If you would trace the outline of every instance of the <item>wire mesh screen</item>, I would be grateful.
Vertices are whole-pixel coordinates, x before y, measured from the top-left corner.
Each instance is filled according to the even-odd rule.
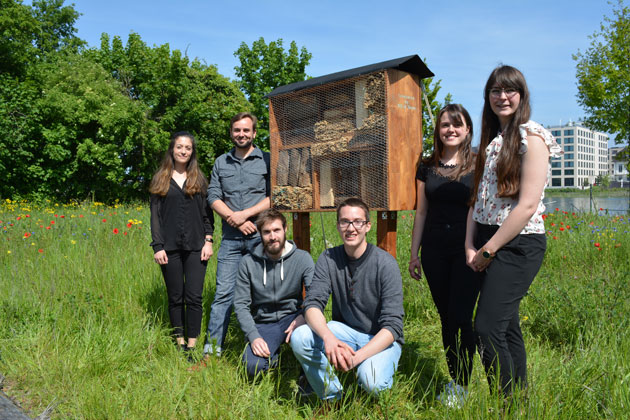
[[[293,210],[311,210],[333,208],[348,197],[360,197],[372,209],[387,209],[387,171],[388,167],[387,126],[387,89],[388,83],[386,70],[331,83],[270,98],[281,145],[277,153],[276,180],[272,193],[273,206],[280,209]]]

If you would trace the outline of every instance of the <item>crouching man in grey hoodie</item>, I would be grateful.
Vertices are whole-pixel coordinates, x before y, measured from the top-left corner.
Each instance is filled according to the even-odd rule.
[[[249,343],[243,355],[243,361],[250,376],[254,376],[259,372],[267,370],[276,363],[282,342],[289,342],[293,330],[305,323],[302,311],[303,297],[303,288],[309,288],[314,272],[314,264],[310,254],[297,248],[293,241],[286,241],[286,218],[275,209],[268,209],[260,213],[256,223],[263,242],[254,249],[253,253],[245,255],[240,264],[235,288],[234,309],[241,327]]]

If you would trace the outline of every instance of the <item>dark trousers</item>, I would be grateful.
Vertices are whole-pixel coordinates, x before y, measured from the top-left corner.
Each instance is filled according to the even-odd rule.
[[[479,337],[479,349],[492,391],[499,386],[503,395],[510,395],[514,387],[526,388],[527,383],[526,351],[520,325],[519,305],[541,266],[546,248],[546,239],[544,234],[522,234],[517,236],[500,249],[486,270],[482,282],[482,286],[475,321],[475,329]],[[493,235],[499,227],[477,224],[477,234],[475,240],[475,246],[480,249]]]
[[[259,372],[267,371],[272,366],[276,364],[280,352],[280,348],[286,337],[285,331],[294,319],[297,317],[298,313],[294,313],[286,316],[274,323],[257,323],[256,327],[259,333],[267,344],[271,356],[268,358],[262,358],[254,355],[251,348],[251,344],[248,344],[244,352],[242,359],[245,364],[248,375],[254,376]]]
[[[426,227],[430,229],[423,235],[423,244],[421,256],[422,267],[441,321],[443,345],[446,353],[446,360],[450,375],[457,383],[463,386],[468,385],[473,366],[473,360],[476,349],[477,338],[473,328],[473,312],[479,295],[480,285],[480,274],[475,272],[466,265],[464,246],[465,226]]]
[[[201,251],[177,251],[167,251],[168,263],[161,266],[167,290],[168,300],[168,309],[171,325],[174,331],[174,335],[178,337],[184,336],[184,318],[186,321],[186,333],[189,338],[196,338],[200,332],[202,316],[202,297],[207,261],[201,261]]]

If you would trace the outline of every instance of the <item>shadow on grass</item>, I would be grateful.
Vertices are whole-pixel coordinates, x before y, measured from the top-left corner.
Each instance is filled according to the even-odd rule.
[[[424,405],[428,405],[432,403],[440,388],[451,379],[441,372],[439,365],[443,362],[433,357],[427,357],[423,355],[423,349],[428,347],[428,344],[411,340],[404,345],[398,368],[398,375],[399,381],[407,384],[411,389],[411,394],[408,398]]]
[[[168,305],[166,288],[162,278],[160,275],[159,281],[153,281],[151,289],[140,299],[140,303],[145,309],[149,316],[150,321],[149,322],[159,328],[165,328],[169,330],[171,329],[168,311]]]

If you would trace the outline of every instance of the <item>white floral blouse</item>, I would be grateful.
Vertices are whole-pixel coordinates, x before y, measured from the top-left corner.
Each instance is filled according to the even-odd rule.
[[[503,136],[499,133],[486,148],[486,161],[473,212],[473,220],[482,224],[493,225],[501,225],[510,213],[511,209],[518,203],[518,198],[498,197],[498,183],[496,171],[498,155],[503,143]],[[560,146],[556,142],[551,133],[539,124],[531,120],[519,126],[519,130],[521,138],[521,147],[518,153],[523,154],[527,151],[527,136],[528,132],[539,135],[543,139],[550,152],[550,157],[557,157],[563,153]],[[545,210],[543,203],[544,191],[543,191],[536,211],[520,234],[536,234],[545,232],[544,224],[542,216]],[[551,165],[548,164],[548,181],[550,177]]]

